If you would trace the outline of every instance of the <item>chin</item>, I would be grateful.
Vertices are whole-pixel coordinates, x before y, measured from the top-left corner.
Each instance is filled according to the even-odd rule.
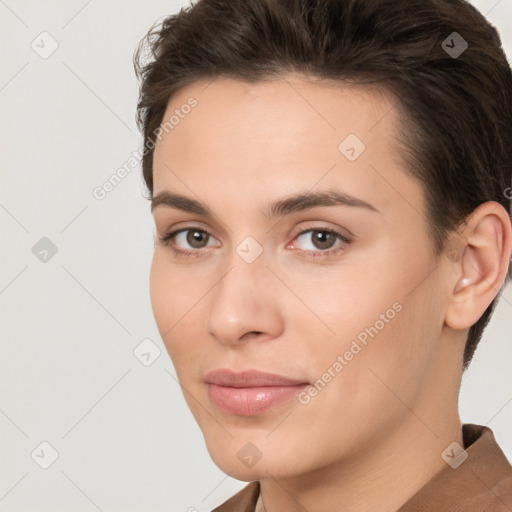
[[[221,471],[238,480],[249,482],[271,477],[276,478],[283,478],[296,476],[308,471],[308,467],[304,467],[304,460],[301,456],[302,449],[292,450],[288,453],[284,450],[283,442],[279,442],[281,449],[277,446],[263,446],[263,440],[259,443],[254,435],[255,443],[234,438],[225,444],[217,440],[206,443],[208,451],[212,460]],[[302,467],[298,465],[302,462]]]

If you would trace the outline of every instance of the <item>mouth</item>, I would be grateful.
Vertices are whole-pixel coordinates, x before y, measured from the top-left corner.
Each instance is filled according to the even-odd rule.
[[[237,373],[227,369],[218,369],[207,374],[205,378],[208,388],[208,393],[211,400],[216,406],[225,412],[242,416],[255,416],[264,412],[283,402],[291,399],[311,384],[301,379],[293,379],[280,375],[253,370]]]

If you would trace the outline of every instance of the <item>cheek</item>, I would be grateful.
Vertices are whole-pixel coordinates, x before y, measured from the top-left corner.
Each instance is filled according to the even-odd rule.
[[[362,425],[395,420],[407,412],[401,401],[412,405],[418,398],[434,363],[438,349],[437,342],[441,326],[438,301],[430,286],[419,287],[410,295],[411,279],[402,280],[395,276],[392,286],[386,286],[387,282],[382,282],[372,288],[366,299],[359,302],[348,300],[341,295],[335,308],[330,305],[328,311],[331,325],[337,334],[331,341],[325,339],[321,356],[316,352],[310,352],[308,359],[313,360],[317,378],[332,381],[319,394],[318,407],[332,411],[333,418],[338,416],[349,417],[357,424]],[[337,376],[331,379],[326,373],[330,370]],[[336,311],[342,311],[341,315],[336,316]],[[325,304],[333,303],[326,299]]]
[[[150,297],[155,318],[159,328],[165,332],[180,321],[199,299],[203,292],[201,288],[206,288],[206,284],[194,274],[194,270],[172,263],[169,256],[164,248],[157,248],[153,256],[150,272]]]
[[[390,323],[394,323],[399,316],[402,283],[396,281],[392,282],[393,277],[389,275],[385,276],[362,266],[352,265],[340,270],[327,272],[313,269],[308,272],[297,272],[293,275],[285,276],[285,280],[292,283],[297,299],[291,298],[287,305],[288,310],[293,317],[293,322],[301,325],[301,331],[306,329],[318,339],[324,340],[320,346],[328,346],[332,344],[338,350],[358,336],[364,342],[366,329],[373,328],[375,324],[378,331],[385,331]],[[290,327],[295,330],[296,326],[291,323]],[[320,345],[312,343],[317,350]]]
[[[294,291],[301,301],[296,300],[289,302],[288,311],[293,331],[302,334],[300,338],[306,351],[303,356],[310,366],[309,374],[318,378],[337,362],[342,355],[342,370],[337,363],[337,375],[350,374],[349,387],[364,387],[364,380],[371,376],[369,368],[381,369],[388,378],[394,380],[402,374],[418,375],[423,371],[436,348],[430,342],[438,334],[439,322],[434,321],[438,315],[435,296],[428,281],[415,289],[429,271],[428,265],[414,265],[391,258],[370,264],[353,265],[346,269],[334,272],[298,273],[286,277],[286,282],[294,282]]]
[[[154,317],[162,337],[172,324],[169,316],[173,310],[172,294],[168,291],[173,289],[173,285],[171,277],[169,273],[164,271],[165,267],[156,249],[155,251],[150,270],[150,298]]]
[[[151,303],[154,317],[162,339],[171,357],[174,358],[174,349],[175,343],[171,342],[180,326],[180,319],[185,313],[183,310],[183,304],[187,302],[187,289],[180,285],[177,273],[172,271],[162,251],[156,249],[152,261],[150,273],[150,291]]]
[[[180,268],[170,263],[164,250],[156,249],[153,257],[150,272],[150,295],[153,314],[161,337],[177,372],[183,367],[187,367],[200,359],[201,339],[204,339],[203,324],[201,324],[197,315],[200,299],[204,296],[210,285],[194,276],[189,270]]]

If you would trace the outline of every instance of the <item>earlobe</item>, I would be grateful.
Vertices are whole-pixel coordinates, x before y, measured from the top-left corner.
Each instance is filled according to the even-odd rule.
[[[507,274],[512,246],[512,230],[510,217],[504,208],[496,202],[491,201],[482,204],[476,209],[462,228],[459,240],[465,239],[466,244],[457,260],[453,261],[453,265],[458,266],[458,278],[454,286],[446,316],[446,324],[455,329],[466,329],[475,324],[499,292]]]

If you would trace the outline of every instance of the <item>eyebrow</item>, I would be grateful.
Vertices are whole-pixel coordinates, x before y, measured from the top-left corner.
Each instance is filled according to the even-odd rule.
[[[380,213],[374,206],[363,200],[339,191],[331,190],[320,192],[304,192],[292,195],[278,200],[267,206],[263,213],[266,217],[270,218],[287,215],[319,207],[334,206],[344,206],[362,208],[375,212]],[[176,194],[169,191],[163,191],[151,199],[151,213],[158,207],[164,206],[199,215],[208,218],[213,218],[214,214],[206,205],[201,202],[182,195]]]

